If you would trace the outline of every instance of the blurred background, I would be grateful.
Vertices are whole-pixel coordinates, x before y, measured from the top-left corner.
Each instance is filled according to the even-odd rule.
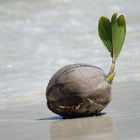
[[[88,63],[102,68],[107,73],[109,70],[111,62],[111,58],[99,38],[98,33],[98,21],[101,16],[111,17],[114,12],[125,15],[127,24],[127,32],[124,47],[120,56],[118,59],[116,67],[116,76],[114,82],[119,82],[140,81],[140,13],[140,1],[138,0],[86,0],[0,0],[0,104],[4,106],[11,102],[15,102],[28,101],[32,100],[36,102],[40,102],[39,97],[45,98],[45,92],[48,81],[57,70],[66,65],[76,63]]]

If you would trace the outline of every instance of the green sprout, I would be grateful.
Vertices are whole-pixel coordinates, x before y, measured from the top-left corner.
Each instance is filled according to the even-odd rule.
[[[126,32],[126,24],[125,19],[123,15],[119,15],[119,17],[117,13],[114,13],[112,16],[111,20],[110,20],[107,18],[102,16],[99,21],[98,26],[98,30],[100,38],[105,46],[107,50],[108,50],[111,55],[112,59],[112,62],[110,70],[107,76],[106,77],[106,81],[110,83],[112,83],[113,80],[115,75],[115,63],[122,49],[122,47],[124,43]]]

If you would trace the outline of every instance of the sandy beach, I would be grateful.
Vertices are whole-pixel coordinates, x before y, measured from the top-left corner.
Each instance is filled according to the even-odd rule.
[[[124,0],[110,0],[106,1],[100,0],[47,0],[0,0],[0,140],[86,140],[139,140],[140,138],[140,82],[140,40],[139,42],[140,34],[140,14],[140,1]],[[63,120],[61,117],[48,110],[46,103],[45,91],[50,78],[60,68],[68,64],[83,63],[91,64],[103,68],[106,74],[110,67],[111,60],[110,56],[99,39],[97,27],[100,15],[110,17],[115,11],[126,16],[127,29],[126,40],[121,54],[116,65],[116,76],[112,86],[112,101],[103,111],[101,116]]]
[[[30,139],[39,140],[37,139],[46,140],[44,139],[51,140],[76,140],[78,139],[85,140],[138,140],[140,137],[140,123],[139,119],[140,115],[140,109],[138,108],[140,104],[138,100],[138,90],[140,82],[133,82],[131,83],[114,83],[112,97],[112,101],[108,107],[103,111],[101,116],[82,118],[73,119],[69,119],[63,120],[62,117],[56,115],[49,111],[46,106],[45,100],[43,97],[40,103],[35,103],[31,102],[31,104],[26,104],[26,102],[17,103],[16,105],[9,104],[6,108],[1,108],[0,113],[0,124],[1,130],[0,128],[1,139],[6,140],[12,140],[16,139],[21,140]],[[136,98],[132,98],[134,93],[137,95]]]

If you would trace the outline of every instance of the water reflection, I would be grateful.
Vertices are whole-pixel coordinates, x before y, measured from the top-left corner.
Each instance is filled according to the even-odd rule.
[[[95,140],[117,140],[116,135],[116,130],[113,122],[111,118],[107,117],[91,117],[87,118],[77,119],[64,120],[52,122],[50,129],[51,139],[52,140]]]

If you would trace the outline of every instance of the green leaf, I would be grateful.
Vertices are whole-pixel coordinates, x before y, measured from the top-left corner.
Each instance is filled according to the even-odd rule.
[[[101,17],[98,24],[98,30],[100,38],[109,52],[111,53],[111,57],[113,58],[113,61],[115,61],[119,55],[123,46],[125,38],[126,32],[126,26],[125,19],[123,15],[118,16],[118,14],[116,13],[114,13],[111,18],[111,23],[109,19],[105,17]]]
[[[111,23],[109,19],[105,17],[101,17],[98,24],[98,31],[100,38],[107,49],[111,54],[113,53],[112,50],[112,38],[111,27]]]
[[[112,38],[113,52],[113,56],[114,60],[116,60],[120,53],[123,45],[124,43],[126,32],[126,24],[125,19],[123,15],[120,15],[117,19],[117,15],[113,15],[115,16],[112,16],[111,24],[112,28]]]
[[[119,14],[115,13],[112,15],[111,22],[111,26],[114,22],[115,23],[116,20],[118,15]]]

